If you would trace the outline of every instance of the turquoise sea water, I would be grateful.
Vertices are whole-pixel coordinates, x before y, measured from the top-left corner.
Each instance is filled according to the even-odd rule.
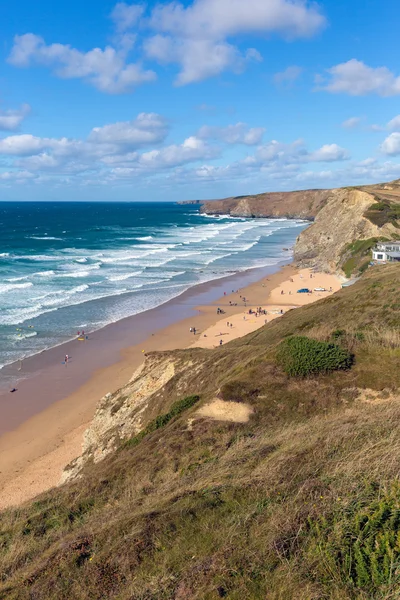
[[[201,216],[196,206],[167,203],[12,203],[0,202],[0,366],[71,339],[79,330],[92,331],[107,324],[156,306],[178,295],[191,286],[249,268],[272,265],[291,257],[291,248],[297,236],[308,223],[298,220],[272,219],[245,219]]]

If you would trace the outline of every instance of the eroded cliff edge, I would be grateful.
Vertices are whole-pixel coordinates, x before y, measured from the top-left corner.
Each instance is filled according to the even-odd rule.
[[[220,200],[206,201],[201,205],[200,213],[211,215],[227,215],[251,218],[295,218],[307,220],[313,223],[300,234],[295,244],[294,257],[296,264],[303,266],[312,266],[326,271],[343,273],[350,277],[366,267],[370,253],[370,249],[378,239],[400,239],[400,179],[389,183],[347,188],[268,193],[251,196],[228,198]],[[363,240],[367,242],[362,246],[356,243]]]

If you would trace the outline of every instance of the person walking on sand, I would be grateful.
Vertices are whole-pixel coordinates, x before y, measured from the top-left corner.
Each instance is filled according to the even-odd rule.
[[[66,354],[65,357],[65,365],[67,366],[69,358],[68,354]]]
[[[219,345],[222,346],[223,342],[222,338],[221,340],[220,338]]]

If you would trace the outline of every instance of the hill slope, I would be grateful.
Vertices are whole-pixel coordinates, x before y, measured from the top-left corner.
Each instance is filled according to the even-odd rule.
[[[215,350],[189,350],[152,354],[127,386],[103,400],[87,441],[86,456],[69,473],[80,477],[16,510],[8,510],[0,514],[0,598],[45,600],[115,598],[124,599],[245,599],[395,598],[400,581],[400,507],[399,503],[400,371],[399,265],[370,269],[357,284],[315,304],[291,312],[254,333]],[[353,368],[300,379],[287,376],[276,360],[276,346],[293,334],[335,342],[355,355]]]

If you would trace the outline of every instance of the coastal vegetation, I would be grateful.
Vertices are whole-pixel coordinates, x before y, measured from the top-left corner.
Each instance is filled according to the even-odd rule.
[[[160,359],[177,364],[174,376],[148,400],[159,412],[143,421],[141,440],[122,445],[101,462],[87,461],[80,478],[48,492],[20,507],[0,513],[0,598],[9,600],[132,599],[146,600],[287,599],[374,600],[397,597],[400,581],[400,507],[399,503],[400,407],[400,345],[399,264],[370,268],[357,283],[311,305],[296,309],[252,333],[214,350],[190,349],[162,353]],[[217,420],[197,416],[197,408],[215,399],[248,404],[253,411],[247,423]],[[328,361],[318,373],[302,370],[300,378],[285,371],[286,356],[293,356],[292,345],[302,347],[309,357],[321,353]],[[113,403],[130,392],[128,386],[108,400]],[[285,360],[278,359],[283,348]]]
[[[369,264],[372,256],[371,252],[373,247],[377,244],[378,241],[389,241],[388,238],[380,237],[382,238],[374,237],[369,239],[357,240],[349,244],[344,248],[343,256],[342,269],[347,277],[350,278],[353,274],[357,275],[365,271]]]
[[[388,200],[379,200],[370,206],[365,213],[365,217],[371,221],[371,222],[379,227],[381,227],[389,222],[397,228],[400,228],[400,204],[392,202]]]
[[[345,349],[333,343],[329,343],[308,338],[304,336],[294,336],[286,339],[281,342],[278,347],[277,358],[278,362],[288,375],[296,377],[304,377],[342,369],[348,369],[352,366],[353,359],[352,355]]]

